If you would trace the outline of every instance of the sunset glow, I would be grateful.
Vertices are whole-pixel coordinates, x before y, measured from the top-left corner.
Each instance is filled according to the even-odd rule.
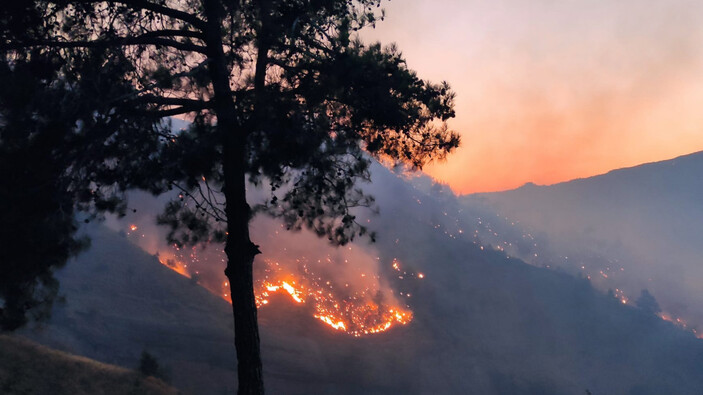
[[[456,92],[457,117],[449,124],[463,135],[462,145],[446,162],[425,167],[426,172],[461,193],[494,191],[516,188],[528,182],[550,184],[604,173],[613,169],[668,159],[703,149],[703,114],[697,104],[703,102],[703,31],[701,4],[678,2],[592,2],[540,3],[520,1],[471,3],[447,0],[433,1],[385,2],[388,18],[365,36],[385,43],[396,42],[406,56],[409,66],[430,80],[447,80]]]

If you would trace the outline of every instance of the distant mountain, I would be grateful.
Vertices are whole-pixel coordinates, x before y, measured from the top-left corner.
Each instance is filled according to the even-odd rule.
[[[361,241],[353,247],[378,256],[378,275],[388,281],[396,296],[404,299],[414,314],[411,322],[382,333],[357,338],[335,331],[310,315],[310,306],[297,304],[280,294],[272,297],[269,304],[259,310],[267,391],[273,394],[576,394],[590,392],[594,394],[700,394],[703,389],[703,341],[644,310],[626,305],[592,288],[589,280],[526,264],[513,254],[534,255],[534,241],[520,227],[484,208],[466,207],[444,186],[404,178],[375,166],[373,184],[366,187],[378,198],[380,216],[358,217],[380,233],[377,244],[370,246]],[[27,333],[45,344],[125,366],[135,366],[143,349],[155,355],[170,374],[174,385],[185,392],[195,394],[233,393],[235,367],[230,306],[225,301],[160,264],[156,257],[136,248],[129,237],[99,226],[89,227],[93,247],[58,273],[67,302],[56,309],[53,320],[40,331]],[[255,225],[265,255],[290,246],[279,239],[265,239],[280,229],[262,222]],[[311,238],[300,249],[326,251],[324,241]],[[328,267],[333,275],[356,263],[351,258],[347,265],[336,259]],[[209,262],[216,272],[222,270],[221,262]],[[284,255],[298,258],[292,247]],[[390,261],[400,262],[399,269],[391,266]]]
[[[526,185],[518,189],[504,192],[469,195],[462,198],[464,206],[492,210],[516,222],[540,240],[541,255],[531,263],[560,268],[569,272],[590,276],[599,288],[623,291],[633,301],[643,289],[647,289],[658,299],[664,310],[672,316],[686,320],[689,328],[698,329],[698,334],[703,334],[703,205],[703,151],[669,160],[612,171],[603,175],[547,186]]]
[[[158,379],[151,377],[143,377],[133,370],[106,364],[85,358],[50,349],[23,338],[0,335],[0,392],[4,395],[24,395],[28,394],[47,395],[92,395],[96,394],[113,395],[135,394],[146,395],[175,395],[179,392]]]

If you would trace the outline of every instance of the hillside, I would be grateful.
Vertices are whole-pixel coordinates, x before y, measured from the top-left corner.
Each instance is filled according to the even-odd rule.
[[[123,237],[97,225],[89,230],[92,240],[92,247],[76,260],[69,263],[58,275],[66,302],[56,306],[50,323],[26,334],[32,338],[50,346],[113,364],[130,367],[137,366],[141,353],[145,350],[155,356],[179,389],[194,390],[215,380],[225,383],[216,390],[232,388],[225,379],[229,379],[234,368],[234,360],[227,353],[219,351],[229,347],[231,326],[228,314],[228,305],[205,290],[160,264],[156,258],[135,247]],[[202,377],[201,372],[207,372],[207,377]],[[188,382],[183,381],[185,371]]]
[[[175,394],[179,392],[161,381],[152,377],[144,378],[134,371],[51,349],[22,338],[0,335],[0,392],[4,395],[23,395],[27,394],[46,395],[122,395],[126,394],[141,395],[157,395]]]
[[[517,227],[484,218],[487,213],[465,208],[441,186],[418,187],[382,169],[375,169],[372,191],[377,197],[382,214],[369,218],[380,236],[375,246],[358,243],[354,247],[378,256],[378,272],[407,303],[415,316],[410,323],[377,335],[356,338],[337,332],[311,316],[308,305],[296,304],[282,294],[274,297],[260,311],[265,376],[268,393],[297,394],[432,394],[436,393],[533,394],[591,393],[596,394],[699,394],[703,388],[703,342],[667,322],[596,291],[587,280],[527,264],[506,254],[502,246],[530,251],[529,246],[520,244],[523,235]],[[234,352],[231,342],[231,316],[228,303],[162,265],[155,257],[135,247],[127,237],[94,225],[88,229],[93,239],[92,248],[59,273],[67,303],[57,308],[53,320],[42,330],[28,335],[52,346],[125,366],[134,366],[142,350],[150,351],[169,370],[174,386],[190,394],[234,392]],[[278,251],[287,245],[277,238],[262,242],[263,260],[270,254],[287,255]],[[325,251],[324,242],[310,237],[300,248]],[[221,262],[200,263],[199,269],[222,273]],[[260,222],[255,227],[258,235],[275,233]],[[333,263],[331,275],[347,270],[339,263]],[[390,264],[393,257],[402,264],[397,271]]]
[[[641,289],[648,289],[657,299],[667,313],[687,321],[689,328],[698,328],[699,333],[703,333],[703,289],[699,286],[703,278],[703,205],[703,151],[665,161],[612,171],[604,175],[548,186],[527,185],[512,191],[471,195],[461,198],[465,206],[492,210],[517,222],[540,239],[539,258],[530,260],[535,264],[561,268],[573,274],[590,275],[600,289],[620,289],[631,299],[636,299]]]

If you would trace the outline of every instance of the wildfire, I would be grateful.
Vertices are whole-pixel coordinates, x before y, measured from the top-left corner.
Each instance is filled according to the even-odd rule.
[[[269,292],[276,292],[282,289],[286,291],[296,303],[304,303],[304,299],[302,297],[302,292],[298,290],[292,285],[285,281],[281,281],[279,285],[274,285],[267,282],[263,284],[264,290],[259,290],[257,297],[257,306],[269,303],[262,303],[265,297],[269,297]],[[261,298],[261,302],[259,301]]]
[[[186,277],[191,278],[191,276],[187,269],[187,267],[184,263],[171,258],[167,258],[159,257],[159,262],[164,265],[182,275]]]
[[[259,267],[263,269],[256,273],[254,287],[257,308],[262,308],[270,303],[270,297],[275,293],[285,293],[296,303],[312,306],[312,316],[335,330],[356,337],[384,332],[395,325],[405,325],[413,319],[412,312],[394,296],[393,292],[381,287],[380,276],[361,272],[356,281],[347,281],[338,285],[332,280],[312,272],[306,263],[305,258],[295,260],[300,270],[296,273],[291,273],[290,265],[281,265],[277,262],[266,260]],[[229,282],[204,278],[195,270],[201,258],[195,248],[180,248],[173,244],[171,250],[156,254],[160,263],[182,275],[195,280],[211,292],[231,303]],[[397,271],[401,271],[398,260],[393,260],[392,267]],[[327,257],[324,262],[333,263],[334,259]],[[214,250],[215,255],[223,254],[221,250]],[[423,278],[424,274],[418,274],[416,278]]]
[[[629,298],[626,296],[625,295],[623,291],[618,288],[616,288],[614,292],[614,296],[623,304],[628,304],[629,302]]]
[[[269,297],[276,292],[286,292],[296,303],[313,305],[313,316],[334,329],[356,337],[383,332],[395,325],[403,325],[409,323],[412,319],[412,312],[405,308],[399,306],[393,298],[383,298],[380,290],[370,286],[360,291],[347,292],[348,282],[343,288],[345,292],[339,292],[330,281],[322,281],[322,277],[316,276],[304,265],[305,275],[296,279],[289,273],[284,273],[280,265],[276,262],[266,261],[268,268],[264,279],[257,281],[255,287],[256,303],[259,308],[269,304]],[[268,278],[282,276],[277,280],[272,280]]]
[[[696,328],[690,328],[689,324],[683,319],[679,317],[675,317],[669,313],[663,312],[656,314],[662,319],[666,321],[670,322],[679,327],[685,330],[689,330],[693,333],[695,337],[699,339],[703,339],[703,332],[696,331]]]
[[[670,322],[675,325],[684,330],[692,332],[696,338],[703,339],[703,333],[699,333],[695,328],[691,328],[685,320],[679,317],[676,317],[669,313],[665,312],[660,312],[656,314],[662,320]],[[617,288],[616,288],[614,292],[614,296],[624,304],[629,304],[630,300],[626,297],[623,291]]]
[[[668,313],[664,312],[661,312],[657,314],[660,318],[664,320],[672,323],[684,329],[688,328],[687,322],[682,319],[678,317],[675,317]],[[693,332],[696,333],[695,329]]]
[[[334,318],[327,316],[314,315],[314,317],[319,319],[327,324],[333,328],[337,330],[346,330],[346,326],[343,321],[334,322]]]

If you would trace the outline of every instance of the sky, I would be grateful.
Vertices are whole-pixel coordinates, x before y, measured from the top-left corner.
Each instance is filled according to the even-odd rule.
[[[570,0],[566,1],[536,0],[475,1],[449,0],[392,0],[383,3],[387,18],[373,29],[363,32],[363,40],[397,44],[413,70],[422,78],[437,82],[447,80],[456,92],[456,117],[449,124],[462,135],[462,146],[444,162],[427,166],[425,172],[450,186],[457,193],[489,192],[516,188],[526,183],[549,184],[601,174],[613,169],[673,158],[677,156],[703,150],[703,2],[674,0],[664,1],[639,0],[605,1]]]

